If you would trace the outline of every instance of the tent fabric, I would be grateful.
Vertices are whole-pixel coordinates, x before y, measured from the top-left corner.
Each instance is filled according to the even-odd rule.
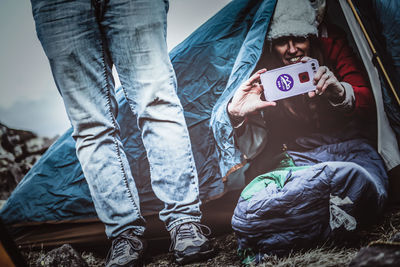
[[[219,160],[219,165],[222,175],[226,175],[233,167],[243,161],[240,153],[235,146],[232,135],[233,131],[226,108],[227,104],[230,100],[236,90],[244,80],[248,79],[251,73],[254,69],[260,57],[264,43],[264,39],[266,35],[269,23],[273,13],[276,1],[263,1],[255,16],[253,25],[249,33],[244,40],[231,72],[227,85],[225,90],[218,100],[213,108],[211,119],[211,125],[216,142],[216,147]]]
[[[365,140],[357,139],[339,142],[325,135],[319,138],[314,137],[308,141],[304,142],[306,151],[287,151],[283,159],[277,168],[256,178],[243,190],[232,219],[232,226],[237,236],[240,254],[252,257],[257,261],[262,258],[264,254],[274,254],[283,255],[295,248],[306,248],[319,241],[323,241],[333,237],[337,234],[355,230],[361,225],[374,222],[382,212],[387,198],[387,177],[385,168],[379,154]]]
[[[176,73],[178,82],[177,92],[183,106],[192,144],[194,158],[199,175],[200,197],[204,201],[216,198],[228,190],[227,185],[223,183],[218,163],[220,157],[216,152],[213,134],[209,126],[212,107],[225,89],[227,83],[238,82],[243,78],[238,62],[244,62],[251,58],[251,64],[257,61],[256,51],[262,47],[263,40],[259,36],[264,35],[276,1],[236,0],[229,4],[171,51],[170,57]],[[0,214],[6,224],[14,224],[26,222],[46,222],[68,220],[79,220],[96,217],[94,207],[79,163],[75,154],[75,143],[71,136],[72,129],[63,134],[26,175],[5,204]],[[162,204],[153,193],[149,176],[149,167],[135,117],[131,112],[121,90],[116,91],[119,109],[117,119],[121,127],[121,137],[139,193],[143,215],[153,214],[161,210]]]

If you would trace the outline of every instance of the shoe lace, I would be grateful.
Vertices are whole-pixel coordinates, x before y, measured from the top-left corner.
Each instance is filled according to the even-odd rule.
[[[143,249],[143,243],[136,237],[129,234],[122,233],[116,238],[112,241],[112,247],[107,256],[106,261],[107,263],[109,260],[113,260],[119,257],[124,254],[124,249],[128,244],[134,251],[139,251]],[[109,259],[110,257],[110,253],[111,255],[111,259]]]
[[[189,222],[191,223],[186,223],[176,226],[175,234],[175,238],[172,238],[171,243],[169,250],[173,251],[174,248],[177,240],[191,239],[196,237],[195,233],[198,232],[204,236],[209,236],[211,233],[211,229],[207,226],[199,223],[193,222]],[[181,227],[189,224],[190,226],[188,227]],[[205,231],[202,230],[204,229]]]

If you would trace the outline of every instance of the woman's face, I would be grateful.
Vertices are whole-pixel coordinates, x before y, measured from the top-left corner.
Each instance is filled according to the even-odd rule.
[[[301,58],[305,56],[309,56],[310,42],[308,38],[302,37],[295,37],[289,36],[291,37],[283,37],[273,40],[272,45],[273,48],[284,65],[293,64],[299,62]]]
[[[288,37],[283,37],[273,40],[272,45],[273,49],[277,56],[280,61],[285,65],[293,64],[299,62],[303,56],[310,56],[310,41],[308,38],[300,37],[294,37],[290,36]],[[289,98],[282,100],[282,103],[287,115],[297,120],[300,119],[305,122],[309,121],[313,114],[311,106],[307,108],[305,100],[303,94],[295,97]]]

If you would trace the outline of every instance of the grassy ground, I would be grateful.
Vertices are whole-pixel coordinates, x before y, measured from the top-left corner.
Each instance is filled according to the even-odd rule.
[[[310,250],[294,252],[287,256],[282,258],[272,256],[265,258],[265,262],[259,266],[271,267],[272,266],[286,267],[293,266],[344,266],[348,265],[359,249],[373,241],[389,241],[394,234],[400,231],[400,205],[388,207],[381,221],[377,224],[357,231],[351,240],[341,241],[333,241],[319,246]],[[233,233],[212,238],[217,251],[215,257],[205,262],[186,265],[191,267],[210,266],[241,266],[240,261],[236,255],[236,250],[237,246],[236,239]],[[172,264],[173,260],[172,255],[168,253],[162,253],[152,254],[149,250],[146,255],[145,266],[149,267],[158,266],[178,266]],[[104,266],[104,255],[99,255],[93,252],[84,251],[82,256],[89,266]],[[44,256],[46,251],[23,251],[23,254],[30,266],[38,266],[38,259]],[[46,266],[41,264],[39,259],[39,265]],[[64,266],[69,266],[67,262]]]

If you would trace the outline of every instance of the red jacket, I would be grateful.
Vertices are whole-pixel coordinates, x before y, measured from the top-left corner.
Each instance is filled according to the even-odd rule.
[[[355,96],[355,105],[354,112],[359,115],[366,116],[375,113],[375,101],[363,68],[350,46],[349,46],[344,32],[341,30],[333,26],[329,26],[325,32],[322,30],[320,34],[321,47],[324,54],[325,59],[327,59],[339,81],[347,82],[352,85]]]

